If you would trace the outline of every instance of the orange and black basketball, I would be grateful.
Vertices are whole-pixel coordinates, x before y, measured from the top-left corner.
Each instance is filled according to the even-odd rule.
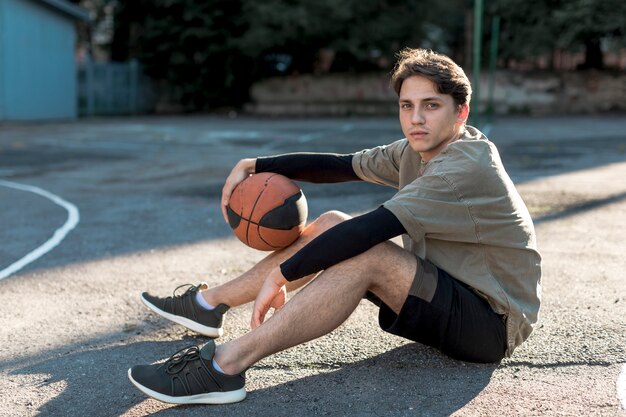
[[[305,196],[300,188],[292,181],[286,177],[273,173],[261,173],[252,175],[237,185],[232,194],[227,209],[228,221],[235,234],[243,243],[258,250],[271,251],[286,247],[293,243],[300,235],[304,229],[308,213],[308,208]]]

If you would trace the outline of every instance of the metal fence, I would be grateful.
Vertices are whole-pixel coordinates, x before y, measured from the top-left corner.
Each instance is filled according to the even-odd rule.
[[[150,79],[143,74],[140,64],[135,59],[128,62],[95,62],[87,60],[78,68],[78,108],[80,116],[107,115],[126,115],[148,113],[154,109],[155,101],[154,87]]]

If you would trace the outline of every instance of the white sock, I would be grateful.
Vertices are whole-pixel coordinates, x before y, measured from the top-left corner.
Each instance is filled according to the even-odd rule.
[[[201,306],[207,310],[213,310],[215,307],[208,303],[202,295],[200,291],[199,290],[196,294],[196,302]]]
[[[225,374],[225,373],[221,367],[217,363],[213,357],[212,361],[212,365],[214,369],[221,373]]]

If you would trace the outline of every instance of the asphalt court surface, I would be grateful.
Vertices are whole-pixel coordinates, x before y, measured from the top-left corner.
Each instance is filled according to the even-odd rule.
[[[10,204],[20,209],[8,218],[3,212],[3,226],[0,232],[0,241],[14,243],[0,245],[0,257],[3,261],[0,265],[0,270],[7,266],[13,260],[17,260],[46,241],[65,221],[67,214],[65,210],[35,194],[6,187],[0,184],[0,199],[5,207]]]
[[[166,295],[177,285],[205,279],[214,285],[235,277],[264,255],[239,245],[222,219],[218,203],[222,183],[233,164],[241,157],[300,151],[352,152],[402,138],[396,119],[305,119],[297,120],[197,117],[179,117],[84,120],[74,123],[15,124],[0,126],[0,180],[39,187],[77,206],[81,220],[55,247],[0,282],[0,328],[0,377],[4,380],[0,415],[204,415],[208,412],[236,415],[623,415],[618,381],[626,359],[626,289],[621,277],[625,266],[623,250],[626,144],[626,119],[616,116],[537,119],[501,119],[489,127],[490,137],[498,146],[505,164],[534,215],[544,260],[544,304],[539,323],[530,340],[500,365],[474,365],[452,361],[431,350],[382,333],[376,327],[376,310],[363,304],[348,322],[330,335],[260,362],[248,374],[249,399],[237,405],[213,407],[174,407],[146,399],[127,382],[124,371],[131,365],[159,360],[190,343],[202,343],[203,339],[153,316],[141,306],[137,294],[146,289]],[[67,210],[41,195],[0,185],[0,272],[45,243],[67,220]],[[394,194],[392,190],[368,184],[303,185],[312,219],[326,210],[338,209],[354,214],[370,210]],[[244,333],[249,323],[249,306],[229,312],[226,331],[231,338]]]

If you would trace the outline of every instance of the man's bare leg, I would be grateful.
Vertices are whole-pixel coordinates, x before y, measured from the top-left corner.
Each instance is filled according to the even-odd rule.
[[[241,337],[217,347],[215,360],[226,373],[235,374],[243,371],[259,360],[274,353],[319,337],[332,331],[348,318],[368,290],[374,293],[395,312],[399,312],[407,296],[415,275],[418,261],[413,255],[390,242],[385,242],[356,257],[329,268],[303,289],[262,325]]]
[[[298,240],[288,247],[282,250],[271,253],[242,275],[224,284],[201,292],[208,303],[215,306],[221,303],[234,307],[253,301],[256,297],[265,279],[271,270],[277,267],[320,234],[337,224],[350,218],[347,214],[336,211],[332,211],[323,214],[306,228]],[[312,279],[316,275],[310,275],[287,285],[287,290],[291,291],[301,287]]]

